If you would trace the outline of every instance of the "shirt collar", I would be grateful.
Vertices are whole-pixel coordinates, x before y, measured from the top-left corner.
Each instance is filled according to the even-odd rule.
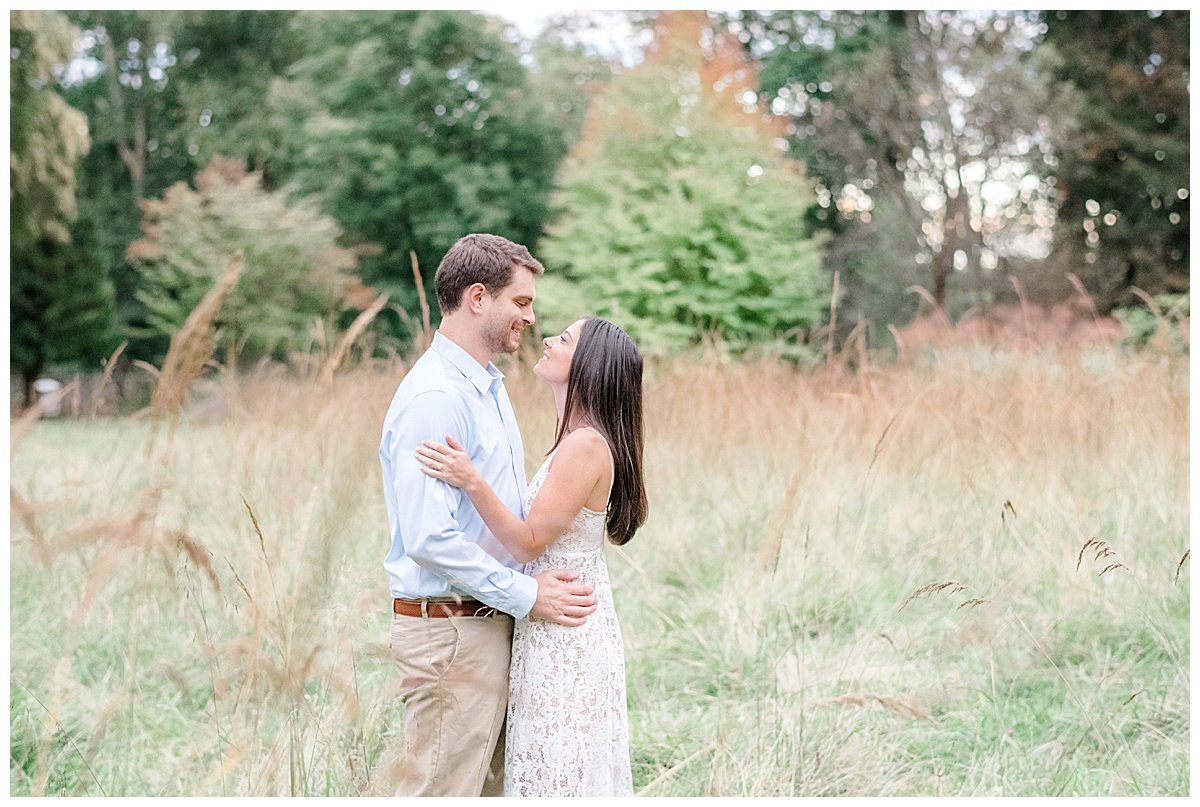
[[[478,390],[482,394],[490,392],[494,385],[501,382],[504,377],[503,373],[491,362],[484,368],[459,345],[437,331],[431,344],[432,349],[458,369]]]

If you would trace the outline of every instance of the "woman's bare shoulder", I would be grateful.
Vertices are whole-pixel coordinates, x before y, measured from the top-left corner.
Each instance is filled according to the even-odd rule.
[[[555,453],[555,464],[565,460],[566,464],[578,468],[594,466],[598,471],[607,470],[609,463],[609,448],[603,436],[597,431],[591,428],[577,428],[563,437]]]

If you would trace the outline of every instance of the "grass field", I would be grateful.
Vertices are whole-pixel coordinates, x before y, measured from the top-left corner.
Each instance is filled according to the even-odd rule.
[[[966,346],[856,372],[801,374],[774,362],[732,364],[710,356],[651,366],[647,378],[647,464],[651,519],[628,546],[607,553],[626,647],[635,788],[645,795],[1187,795],[1190,779],[1188,360],[1102,347],[1057,351]],[[359,367],[326,386],[272,374],[217,377],[224,411],[184,416],[174,434],[143,419],[14,423],[12,456],[10,786],[12,795],[375,795],[388,793],[402,738],[396,679],[387,651],[388,594],[381,562],[388,545],[376,449],[381,418],[403,367]],[[553,402],[527,371],[513,368],[508,381],[534,469],[552,439]]]

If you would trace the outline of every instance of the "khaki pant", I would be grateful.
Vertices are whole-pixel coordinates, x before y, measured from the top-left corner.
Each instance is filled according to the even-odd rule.
[[[401,677],[401,696],[405,704],[405,756],[396,793],[402,796],[501,796],[503,790],[504,724],[507,702],[513,618],[501,612],[489,617],[412,617],[393,614],[389,638],[390,650]]]

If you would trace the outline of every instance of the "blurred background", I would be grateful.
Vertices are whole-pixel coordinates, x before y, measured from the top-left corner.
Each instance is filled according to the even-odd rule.
[[[653,354],[716,341],[735,354],[765,351],[805,363],[853,340],[873,352],[895,352],[914,323],[987,330],[1008,327],[1060,341],[1086,327],[1144,341],[1159,316],[1186,317],[1189,282],[1189,15],[1185,12],[889,12],[867,11],[474,13],[447,11],[327,12],[14,11],[10,13],[10,257],[12,405],[32,404],[37,378],[107,376],[118,394],[103,406],[129,409],[146,404],[151,379],[135,363],[160,364],[169,340],[239,250],[246,269],[213,321],[220,361],[243,367],[267,361],[294,365],[328,348],[371,302],[386,299],[352,351],[377,357],[412,346],[422,325],[419,277],[432,297],[432,275],[443,252],[464,232],[492,231],[527,245],[549,267],[538,298],[542,328],[554,332],[585,310],[613,317]]]

